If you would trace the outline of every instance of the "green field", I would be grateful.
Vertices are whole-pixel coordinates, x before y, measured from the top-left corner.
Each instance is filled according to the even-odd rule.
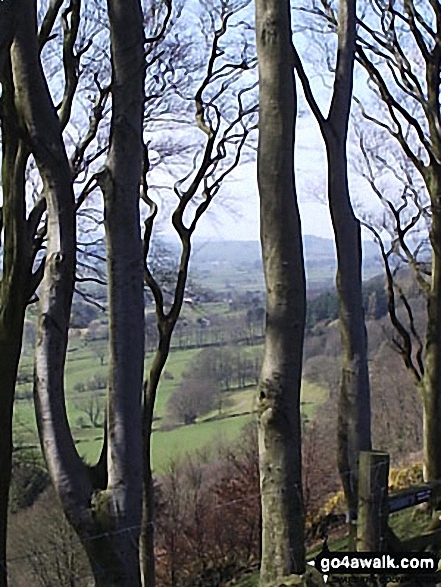
[[[201,349],[172,351],[165,369],[171,378],[161,380],[156,402],[153,441],[153,467],[155,471],[165,471],[171,461],[176,460],[188,453],[210,445],[214,447],[222,443],[230,443],[239,435],[244,425],[254,419],[255,387],[225,392],[224,408],[221,414],[216,410],[197,420],[195,424],[185,426],[181,425],[170,429],[161,430],[166,418],[166,410],[168,399],[181,380],[183,372],[188,369],[192,360]],[[86,384],[95,377],[105,378],[107,371],[106,360],[102,366],[93,351],[93,343],[86,343],[76,336],[70,343],[66,368],[66,394],[68,415],[74,437],[80,454],[89,462],[94,462],[98,456],[102,446],[102,425],[94,427],[86,412],[94,394],[96,405],[100,408],[96,424],[102,424],[104,414],[105,396],[105,389],[89,389],[78,391],[78,384]],[[21,381],[17,387],[17,400],[15,404],[15,444],[20,445],[34,446],[38,445],[32,394],[32,379],[33,359],[29,356],[23,356],[20,369]],[[326,399],[328,393],[321,387],[305,382],[302,391],[302,411],[307,418],[312,418],[315,407]],[[146,356],[146,372],[152,358],[151,354]]]

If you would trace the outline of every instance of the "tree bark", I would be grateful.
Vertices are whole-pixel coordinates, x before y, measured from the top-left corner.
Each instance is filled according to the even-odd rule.
[[[305,280],[300,220],[294,178],[294,149],[296,106],[296,93],[291,56],[292,50],[289,2],[277,0],[256,0],[256,31],[259,66],[259,105],[258,183],[260,199],[261,241],[267,296],[264,358],[258,390],[258,410],[260,481],[262,505],[262,555],[260,579],[261,587],[272,585],[280,578],[295,573],[303,573],[305,568],[303,499],[302,494],[300,398],[301,372],[305,317]]]
[[[336,244],[338,265],[336,284],[339,302],[339,312],[342,347],[342,372],[338,405],[338,446],[337,462],[348,507],[351,534],[354,536],[358,504],[358,465],[359,451],[371,450],[371,422],[370,391],[367,355],[367,337],[365,325],[362,292],[362,256],[360,224],[354,214],[350,200],[347,173],[346,148],[338,139],[328,137],[326,142],[328,163],[328,194]]]
[[[431,279],[430,290],[427,295],[427,326],[425,344],[424,367],[424,373],[422,381],[423,410],[424,466],[424,477],[427,482],[441,479],[441,328],[441,207],[441,166],[433,162],[430,172],[431,177],[428,187],[431,200],[432,220],[430,235],[432,250]]]
[[[358,466],[359,452],[371,449],[371,418],[367,339],[364,316],[362,289],[362,251],[360,223],[354,214],[349,191],[347,161],[347,138],[353,86],[353,76],[355,49],[356,0],[339,0],[339,18],[337,61],[333,94],[328,118],[321,126],[326,145],[328,168],[328,198],[336,245],[338,266],[336,284],[339,302],[339,312],[342,347],[342,373],[340,385],[338,412],[338,447],[337,462],[348,507],[350,537],[355,540],[358,499]]]
[[[143,153],[144,80],[145,75],[143,14],[139,0],[108,0],[108,5],[111,39],[112,71],[112,112],[110,149],[103,176],[102,186],[104,197],[107,252],[110,341],[108,402],[108,492],[112,496],[111,511],[115,531],[121,531],[117,538],[117,550],[124,567],[124,575],[118,584],[134,587],[141,584],[139,561],[139,542],[142,507],[142,491],[143,455],[141,423],[142,390],[144,355],[144,270],[139,208]]]
[[[102,491],[102,480],[94,487],[91,471],[78,456],[67,419],[64,389],[64,373],[71,303],[74,281],[76,243],[74,197],[71,172],[61,134],[61,124],[51,99],[40,61],[36,32],[36,6],[31,0],[21,0],[17,30],[11,51],[16,102],[29,146],[34,155],[43,183],[43,189],[47,204],[47,251],[44,275],[40,296],[40,310],[35,365],[36,414],[41,444],[51,477],[67,517],[77,531],[89,557],[97,586],[115,587],[140,585],[138,542],[141,507],[142,464],[141,459],[141,394],[143,363],[143,330],[142,255],[138,206],[142,145],[140,140],[135,144],[131,125],[135,122],[125,110],[133,107],[133,85],[128,88],[129,98],[122,97],[121,79],[115,74],[114,92],[120,97],[112,123],[112,145],[104,174],[107,179],[106,206],[110,229],[110,261],[112,338],[111,342],[112,364],[109,390],[108,487]],[[121,54],[113,58],[126,69],[125,75],[132,76],[141,62],[140,75],[143,80],[143,30],[139,7],[117,4],[111,15],[116,19],[128,18],[126,30],[131,33],[122,50],[117,41],[112,40],[126,60],[121,64]],[[136,24],[129,18],[135,12],[138,25],[138,59],[134,69],[128,56]],[[143,100],[141,96],[141,106],[135,114],[141,129]],[[118,292],[115,280],[121,280],[121,288]],[[142,92],[143,84],[138,75],[138,84]]]
[[[17,113],[14,106],[12,76],[8,59],[2,78],[2,102],[3,106],[2,121],[2,180],[3,196],[2,215],[4,228],[3,259],[3,273],[0,285],[0,392],[2,407],[0,414],[0,587],[7,587],[6,557],[6,545],[9,491],[12,465],[12,418],[16,379],[22,344],[22,338],[30,271],[30,246],[26,229],[25,206],[25,175],[27,152],[19,136]]]
[[[90,525],[88,510],[92,491],[86,468],[76,451],[67,420],[64,393],[64,370],[75,264],[75,228],[74,199],[70,168],[61,135],[61,129],[42,70],[36,36],[36,8],[34,3],[28,0],[21,0],[17,29],[11,51],[16,106],[19,111],[25,137],[30,149],[33,153],[43,182],[43,191],[47,204],[47,248],[45,269],[40,295],[40,307],[35,362],[35,392],[37,424],[42,448],[52,480],[63,504],[67,516],[77,529],[83,528],[86,519]]]
[[[356,30],[356,0],[340,0],[338,16],[338,44],[333,92],[328,117],[324,117],[315,101],[307,78],[297,53],[295,57],[296,66],[304,89],[306,98],[319,124],[326,146],[328,170],[328,199],[336,245],[338,266],[336,282],[339,304],[340,329],[342,342],[342,373],[340,387],[338,414],[338,466],[348,507],[351,536],[355,538],[355,522],[357,515],[358,459],[359,451],[371,449],[370,388],[368,366],[367,343],[362,294],[362,251],[360,223],[354,214],[350,198],[347,165],[347,137],[352,96]]]
[[[350,197],[347,164],[347,137],[352,96],[356,30],[356,0],[339,0],[339,22],[337,60],[333,94],[328,118],[322,128],[326,145],[328,166],[328,199],[336,243],[338,267],[336,283],[339,302],[339,313],[342,344],[342,375],[340,387],[338,414],[338,466],[349,510],[350,533],[354,538],[358,503],[358,466],[359,452],[371,450],[371,417],[367,338],[365,323],[362,292],[362,251],[360,223],[354,214]]]

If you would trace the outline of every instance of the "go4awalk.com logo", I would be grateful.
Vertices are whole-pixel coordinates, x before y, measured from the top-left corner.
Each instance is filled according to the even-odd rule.
[[[401,552],[392,554],[380,552],[331,552],[325,543],[324,548],[316,558],[308,563],[322,573],[324,582],[327,583],[329,576],[333,574],[343,577],[352,577],[356,575],[381,575],[393,578],[399,575],[432,575],[438,571],[439,558],[431,553],[407,553]]]

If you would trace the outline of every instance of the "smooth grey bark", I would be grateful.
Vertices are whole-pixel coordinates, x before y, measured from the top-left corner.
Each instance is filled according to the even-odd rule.
[[[0,112],[2,128],[2,188],[3,201],[0,210],[0,232],[4,227],[3,244],[3,273],[0,285],[0,395],[3,407],[0,417],[0,585],[4,587],[7,583],[6,548],[9,491],[12,462],[12,419],[16,380],[22,344],[23,329],[26,306],[41,281],[43,262],[33,271],[33,261],[42,241],[37,234],[38,226],[46,207],[44,199],[38,200],[27,218],[25,200],[25,175],[29,152],[29,147],[26,141],[14,97],[14,85],[11,66],[10,48],[13,41],[19,12],[19,3],[14,0],[4,0],[0,5],[0,82],[2,86],[2,95],[0,101]],[[40,36],[43,42],[50,33],[51,25],[47,23],[45,34]]]
[[[143,451],[141,425],[141,415],[144,351],[144,268],[139,209],[143,154],[143,126],[145,69],[143,15],[140,0],[107,0],[111,37],[112,75],[112,113],[110,150],[100,182],[104,197],[107,257],[109,318],[109,380],[107,412],[108,426],[108,492],[112,495],[111,512],[114,529],[119,532],[117,540],[118,550],[124,573],[115,584],[135,586],[141,584],[139,561],[139,542],[142,508]]]
[[[121,73],[114,72],[115,111],[112,121],[112,141],[107,163],[102,175],[105,186],[110,248],[109,270],[111,283],[111,366],[109,390],[107,456],[94,468],[87,467],[77,453],[67,419],[64,389],[64,372],[75,265],[75,213],[72,175],[61,134],[62,124],[55,110],[42,69],[36,32],[36,5],[30,0],[20,0],[20,17],[11,51],[16,103],[29,147],[34,155],[43,183],[43,194],[47,203],[47,255],[40,297],[40,310],[35,365],[36,414],[41,444],[51,477],[66,515],[78,533],[89,557],[97,587],[140,586],[138,546],[141,506],[142,463],[141,456],[141,394],[143,363],[143,336],[142,253],[138,208],[142,145],[139,139],[142,127],[143,51],[142,16],[139,3],[115,2],[108,8],[120,33],[112,35],[112,56]],[[133,53],[133,37],[138,31],[138,51]],[[137,86],[142,98],[134,94],[133,77],[137,78]],[[141,103],[140,111],[133,111],[133,99]],[[124,38],[120,39],[123,22],[126,26]],[[126,82],[129,86],[125,95],[123,86]]]
[[[354,213],[349,193],[347,159],[347,136],[352,95],[355,48],[356,0],[340,0],[338,18],[338,44],[333,93],[328,117],[324,117],[315,101],[297,52],[295,58],[296,67],[304,89],[306,98],[319,124],[326,146],[328,173],[328,199],[337,250],[337,275],[336,282],[339,304],[339,313],[342,344],[342,371],[339,396],[338,415],[338,466],[347,503],[352,532],[357,515],[358,491],[358,465],[359,451],[371,449],[371,418],[367,344],[362,293],[362,248],[360,223]]]
[[[305,279],[300,220],[294,178],[294,151],[296,108],[296,93],[292,59],[292,46],[289,2],[278,0],[256,0],[256,32],[259,67],[259,113],[258,182],[260,200],[261,240],[267,296],[264,358],[258,390],[258,425],[260,477],[262,508],[262,556],[260,578],[261,587],[275,585],[277,580],[294,573],[303,573],[305,568],[303,499],[302,494],[300,396],[301,372],[305,318]]]
[[[338,264],[337,279],[337,289],[339,300],[339,313],[342,344],[342,372],[338,408],[338,452],[337,456],[338,466],[349,512],[349,521],[353,526],[357,517],[358,489],[358,465],[359,451],[371,449],[371,414],[367,348],[367,343],[362,294],[362,258],[360,225],[352,210],[348,188],[346,155],[340,145],[328,140],[327,145],[329,189],[328,193],[336,243]],[[355,532],[355,526],[350,528]]]
[[[40,297],[40,307],[35,366],[35,385],[37,420],[43,451],[53,480],[68,515],[72,520],[79,513],[75,505],[77,491],[81,494],[84,509],[91,494],[91,488],[85,477],[86,469],[76,451],[68,424],[65,410],[63,377],[71,299],[73,290],[75,261],[75,223],[73,190],[70,169],[61,135],[60,124],[48,90],[39,58],[36,30],[36,7],[31,0],[21,0],[17,29],[11,51],[16,106],[19,111],[26,140],[34,155],[43,183],[43,191],[47,204],[47,257]]]

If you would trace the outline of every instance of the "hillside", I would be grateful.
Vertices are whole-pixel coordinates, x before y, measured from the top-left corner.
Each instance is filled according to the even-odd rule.
[[[242,272],[240,279],[243,284],[253,285],[257,288],[263,289],[263,279],[261,267],[261,256],[260,243],[256,241],[204,241],[195,239],[191,268],[193,276],[203,276],[205,280],[216,287],[233,287],[240,281],[235,277]],[[312,235],[304,235],[304,249],[308,284],[310,288],[327,287],[334,280],[336,268],[336,254],[333,240]],[[363,246],[364,259],[363,264],[365,280],[382,271],[382,266],[377,247],[372,241],[364,241]]]

